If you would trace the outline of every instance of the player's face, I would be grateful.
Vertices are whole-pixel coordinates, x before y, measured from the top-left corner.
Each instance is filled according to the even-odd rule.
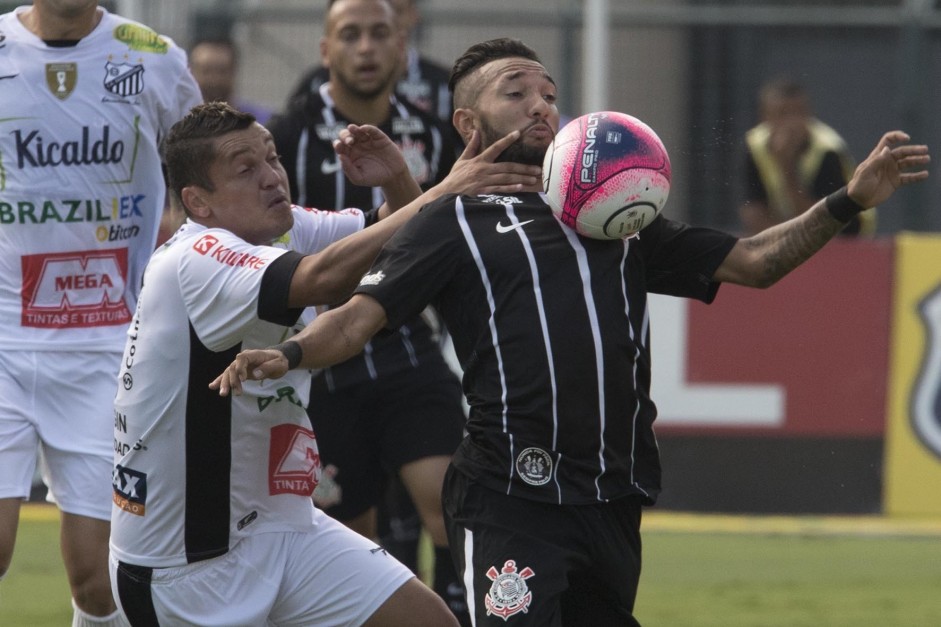
[[[267,244],[288,231],[293,225],[288,179],[277,152],[271,134],[257,123],[247,129],[226,134],[216,140],[216,157],[209,169],[209,176],[215,187],[214,191],[203,190],[211,217],[205,224],[227,229],[252,244]]]
[[[231,49],[224,45],[206,42],[199,44],[192,52],[190,56],[190,65],[192,73],[201,90],[203,98],[207,102],[219,100],[228,101],[234,90],[236,68]]]
[[[63,18],[78,17],[82,16],[96,9],[98,5],[98,0],[34,0],[35,6],[52,14]]]
[[[521,130],[521,137],[503,153],[499,160],[538,165],[542,165],[545,152],[557,132],[559,125],[559,114],[556,104],[556,87],[554,82],[541,64],[524,58],[509,58],[495,61],[481,68],[483,88],[475,106],[483,148],[490,145],[513,130]]]
[[[399,29],[391,6],[383,0],[342,0],[333,5],[329,10],[327,32],[321,43],[321,52],[324,64],[329,70],[331,83],[334,89],[341,89],[358,98],[369,99],[390,93],[398,76],[400,60],[404,53],[404,39]]]

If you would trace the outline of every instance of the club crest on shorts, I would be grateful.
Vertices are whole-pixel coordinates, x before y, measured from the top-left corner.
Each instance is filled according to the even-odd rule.
[[[547,452],[541,449],[533,447],[530,447],[523,450],[516,459],[516,470],[523,481],[531,485],[538,486],[546,484],[552,476],[552,458]]]
[[[492,565],[485,575],[494,582],[485,598],[485,604],[487,611],[487,615],[496,615],[507,621],[509,617],[520,612],[527,613],[532,600],[532,593],[528,588],[525,580],[535,575],[534,571],[528,567],[518,570],[515,560],[507,560],[500,572]]]

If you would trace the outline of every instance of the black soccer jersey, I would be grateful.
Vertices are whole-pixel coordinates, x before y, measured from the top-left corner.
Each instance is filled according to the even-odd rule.
[[[541,195],[529,193],[516,196],[446,197],[426,207],[390,241],[355,291],[373,296],[386,308],[390,329],[431,302],[444,317],[464,371],[464,389],[471,410],[465,438],[452,461],[459,470],[492,489],[534,500],[567,504],[593,503],[639,493],[653,503],[660,489],[659,453],[653,430],[656,408],[649,396],[651,361],[647,292],[654,292],[712,302],[719,285],[710,279],[737,240],[712,229],[694,228],[660,216],[636,237],[622,241],[601,241],[582,237],[557,222]]]
[[[452,111],[452,99],[448,86],[450,75],[450,68],[435,62],[421,55],[415,46],[407,49],[406,68],[402,77],[396,85],[396,94],[422,110],[432,114],[444,122],[447,128],[453,130],[451,125]],[[329,70],[322,66],[313,66],[303,74],[289,94],[287,103],[307,93],[316,93],[322,84],[329,80]]]
[[[340,130],[349,123],[335,107],[325,84],[316,91],[299,95],[285,114],[274,117],[268,124],[288,175],[292,197],[297,204],[330,210],[352,207],[363,209],[377,208],[384,202],[381,189],[353,185],[344,175],[332,145]],[[351,387],[379,379],[384,375],[405,371],[425,362],[444,363],[433,330],[417,315],[402,324],[398,333],[371,341],[362,354],[323,372],[330,388]],[[455,162],[455,149],[441,122],[411,105],[392,97],[391,117],[379,127],[400,146],[413,176],[425,190],[444,179]]]
[[[325,83],[315,92],[302,94],[292,101],[286,112],[273,117],[266,126],[272,134],[288,175],[293,202],[302,206],[339,210],[352,207],[368,210],[380,206],[383,201],[381,189],[355,186],[344,175],[332,143],[351,121],[335,108]],[[378,127],[398,144],[404,155],[410,171],[424,190],[441,181],[448,174],[456,159],[456,149],[442,122],[412,105],[392,96],[391,117]]]

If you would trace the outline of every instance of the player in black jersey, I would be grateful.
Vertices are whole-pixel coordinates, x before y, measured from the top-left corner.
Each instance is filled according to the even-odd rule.
[[[406,38],[407,43],[399,70],[400,74],[395,89],[397,96],[441,120],[457,141],[459,137],[451,125],[452,102],[448,84],[450,69],[432,60],[421,54],[415,42],[416,34],[421,17],[415,0],[388,0],[395,12],[398,26]],[[329,80],[329,71],[324,65],[316,65],[305,71],[288,95],[287,103],[307,93],[316,93],[322,84]]]
[[[555,219],[536,185],[525,193],[502,196],[449,196],[430,204],[386,245],[348,303],[324,315],[297,336],[292,361],[280,350],[245,351],[212,385],[223,393],[238,392],[241,380],[280,376],[290,367],[319,367],[343,359],[370,338],[431,302],[445,318],[464,370],[464,390],[471,408],[465,436],[446,477],[444,503],[453,556],[463,577],[475,626],[505,625],[510,617],[517,626],[637,625],[633,610],[641,564],[640,506],[654,504],[660,490],[660,461],[653,425],[657,410],[650,396],[651,354],[647,294],[652,292],[712,302],[721,282],[767,288],[814,254],[858,211],[884,202],[899,186],[927,178],[928,147],[909,144],[905,132],[887,132],[844,189],[794,219],[742,240],[712,229],[692,227],[661,215],[635,237],[606,242],[579,236]],[[519,41],[500,39],[472,46],[455,64],[452,74],[457,129],[465,136],[479,131],[486,145],[510,129],[521,129],[521,138],[500,157],[521,163],[539,163],[557,128],[556,85],[533,51]]]
[[[461,441],[465,419],[459,380],[447,365],[432,327],[419,314],[403,322],[394,334],[370,342],[362,354],[314,375],[308,412],[319,442],[322,458],[339,489],[330,496],[318,491],[314,498],[327,513],[368,537],[383,539],[386,548],[417,573],[418,535],[423,524],[435,548],[433,586],[459,616],[465,614],[464,597],[448,548],[441,503],[441,486],[451,456]],[[396,27],[394,10],[386,0],[331,0],[327,12],[321,52],[330,80],[293,101],[289,109],[268,124],[289,175],[293,200],[304,206],[340,210],[348,207],[373,208],[382,203],[381,189],[353,185],[341,170],[331,142],[348,123],[376,125],[400,147],[413,176],[425,190],[443,179],[455,162],[455,148],[446,124],[393,95],[405,39]],[[394,480],[400,477],[415,506],[409,542],[396,542],[402,535],[390,536],[377,526],[377,511]]]

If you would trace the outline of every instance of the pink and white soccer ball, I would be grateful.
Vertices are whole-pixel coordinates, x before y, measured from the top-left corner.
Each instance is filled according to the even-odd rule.
[[[668,154],[661,140],[649,126],[637,118],[618,112],[605,111],[586,114],[571,121],[562,128],[548,148],[543,165],[543,181],[549,204],[558,219],[581,235],[598,239],[620,239],[634,235],[653,221],[663,208],[669,195],[671,178],[671,166]]]

